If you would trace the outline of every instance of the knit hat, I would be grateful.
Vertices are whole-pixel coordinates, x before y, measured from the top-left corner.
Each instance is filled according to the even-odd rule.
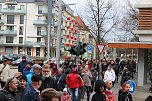
[[[63,92],[67,92],[67,88],[65,88],[64,87]]]
[[[35,68],[38,69],[42,69],[42,67],[38,64],[34,64],[33,67],[34,70]]]
[[[24,80],[27,82],[27,78],[26,75],[21,75],[19,79],[19,81],[23,79]]]
[[[33,75],[31,79],[33,83],[34,82],[38,82],[43,80],[42,76],[40,75]]]
[[[41,93],[41,100],[49,100],[53,98],[58,98],[62,96],[63,94],[64,93],[54,90],[56,89],[51,88],[48,88],[44,89]]]

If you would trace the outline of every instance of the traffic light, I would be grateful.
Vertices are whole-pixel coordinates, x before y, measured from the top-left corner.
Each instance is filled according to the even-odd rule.
[[[77,47],[76,46],[72,46],[70,50],[70,54],[75,55],[77,55]]]
[[[83,43],[79,42],[80,49],[79,54],[80,55],[84,54],[86,51],[85,46],[86,48],[86,43]]]

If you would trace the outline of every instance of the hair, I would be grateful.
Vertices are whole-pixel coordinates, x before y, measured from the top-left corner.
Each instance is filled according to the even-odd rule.
[[[46,64],[41,67],[45,69],[50,69],[50,66],[47,64]]]
[[[122,87],[123,92],[125,87],[128,83],[130,86],[130,84],[127,80],[122,86]]]
[[[111,80],[107,80],[106,82],[105,80],[106,86],[109,82],[113,82]]]
[[[61,68],[59,68],[58,71],[63,71],[63,69]]]

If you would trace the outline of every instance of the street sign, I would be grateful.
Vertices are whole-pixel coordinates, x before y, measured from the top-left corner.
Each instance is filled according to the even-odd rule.
[[[92,50],[92,45],[90,43],[87,48],[88,53],[91,53],[93,49]]]
[[[128,82],[130,83],[130,94],[133,94],[136,89],[136,85],[133,81],[129,80]]]
[[[96,45],[98,49],[100,54],[102,53],[106,45],[104,44],[98,44]]]

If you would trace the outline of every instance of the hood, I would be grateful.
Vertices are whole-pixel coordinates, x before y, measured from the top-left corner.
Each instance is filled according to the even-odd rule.
[[[95,92],[97,93],[101,93],[100,88],[101,86],[104,87],[104,92],[106,90],[106,86],[105,82],[101,80],[97,80],[95,83]]]
[[[31,72],[29,73],[34,75],[35,74],[33,70],[33,68],[29,71]]]

